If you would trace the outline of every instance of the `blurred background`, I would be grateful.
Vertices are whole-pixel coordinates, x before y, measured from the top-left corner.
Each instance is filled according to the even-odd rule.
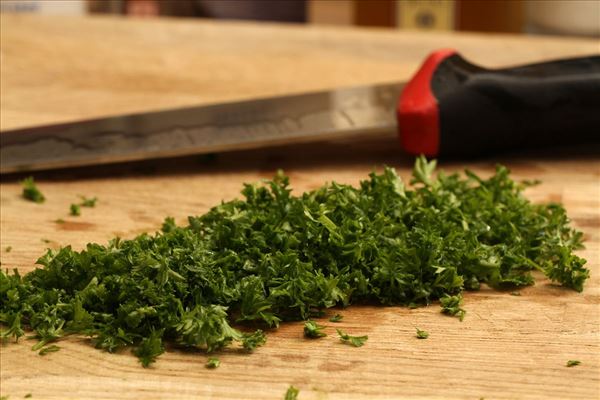
[[[0,0],[1,13],[29,13],[71,15],[98,14],[115,14],[138,18],[169,17],[232,19],[327,25],[348,25],[417,30],[463,31],[584,36],[600,37],[600,1],[596,0]]]

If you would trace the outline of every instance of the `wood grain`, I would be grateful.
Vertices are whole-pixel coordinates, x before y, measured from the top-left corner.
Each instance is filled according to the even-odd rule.
[[[337,326],[326,322],[329,337],[314,341],[304,340],[300,323],[285,324],[268,334],[268,343],[250,356],[233,349],[218,354],[223,364],[216,371],[203,368],[207,355],[171,349],[146,371],[128,351],[114,356],[94,350],[84,338],[70,338],[59,343],[63,350],[41,357],[29,350],[32,341],[4,344],[0,349],[0,393],[16,400],[31,392],[34,399],[196,398],[231,399],[281,399],[291,383],[302,390],[299,399],[381,399],[404,398],[431,399],[596,399],[600,397],[600,159],[596,148],[541,151],[509,155],[475,162],[442,162],[442,167],[452,172],[467,166],[485,175],[492,173],[496,161],[509,165],[517,179],[542,179],[544,184],[528,189],[527,196],[536,202],[563,201],[575,226],[585,232],[587,249],[581,251],[592,272],[583,294],[565,290],[540,277],[536,285],[522,290],[519,297],[485,288],[465,296],[466,317],[463,322],[441,315],[437,305],[411,310],[400,307],[355,306],[340,311],[346,318]],[[1,129],[141,110],[366,83],[406,79],[429,50],[452,45],[477,62],[495,66],[598,51],[598,42],[509,36],[439,35],[348,29],[324,29],[199,21],[127,21],[107,18],[81,19],[1,16]],[[197,157],[46,173],[35,176],[48,200],[42,206],[21,200],[17,177],[3,177],[0,186],[0,257],[2,267],[30,271],[45,248],[70,244],[79,249],[89,242],[105,242],[116,235],[128,238],[142,232],[156,230],[167,214],[184,224],[186,216],[200,214],[223,199],[236,198],[243,183],[271,176],[278,168],[285,168],[297,193],[331,180],[354,184],[383,164],[394,165],[407,180],[412,160],[399,154],[395,141],[377,141],[345,141],[231,153],[211,158]],[[335,339],[336,326],[355,334],[369,334],[369,341],[363,348],[350,348]],[[70,217],[67,210],[78,194],[100,197],[96,209],[83,209],[81,217]],[[429,340],[416,340],[415,325],[430,332]],[[568,359],[582,360],[578,367],[565,368]],[[56,225],[57,217],[68,222]]]

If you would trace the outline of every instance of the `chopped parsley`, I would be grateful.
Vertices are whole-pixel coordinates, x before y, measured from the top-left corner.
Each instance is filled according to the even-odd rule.
[[[352,336],[346,333],[339,329],[336,329],[341,341],[347,344],[349,344],[356,347],[360,347],[363,346],[368,339],[368,335],[360,336]]]
[[[95,207],[97,200],[97,198],[96,197],[90,198],[88,198],[84,196],[80,196],[81,200],[82,199],[81,203],[78,204],[83,207],[87,207],[91,208]]]
[[[5,247],[5,252],[8,253],[12,251],[12,246],[9,246]]]
[[[28,200],[32,201],[36,203],[42,203],[45,201],[45,197],[40,191],[37,187],[32,176],[31,176],[24,179],[21,183],[23,187],[22,197]]]
[[[419,339],[426,339],[429,337],[429,333],[427,331],[421,330],[418,328],[416,328],[416,337]]]
[[[566,364],[567,367],[571,367],[576,366],[581,364],[581,361],[577,360],[568,360],[568,362]]]
[[[74,203],[70,205],[70,215],[75,216],[80,216],[81,214],[81,206],[78,204],[74,204]]]
[[[449,315],[453,316],[457,316],[462,322],[463,318],[464,320],[465,310],[461,308],[462,300],[462,295],[455,295],[451,296],[449,295],[445,295],[439,299],[442,307],[442,312]]]
[[[212,369],[218,368],[220,365],[220,361],[218,358],[214,357],[210,357],[207,362],[206,365],[207,368]]]
[[[31,398],[32,396],[32,394],[31,393],[27,393],[24,397],[25,398]]]
[[[60,350],[60,347],[55,345],[52,345],[41,348],[39,351],[39,355],[43,355],[42,356],[52,352],[56,352]]]
[[[72,203],[70,206],[70,215],[75,216],[80,216],[81,214],[81,207],[86,207],[91,208],[95,207],[97,201],[97,197],[89,198],[88,198],[84,196],[79,197],[83,200],[79,203]],[[61,223],[58,219],[56,222]]]
[[[295,388],[294,386],[290,386],[287,390],[285,395],[284,400],[296,400],[298,396],[299,392],[299,389]]]
[[[315,322],[311,320],[307,320],[304,325],[304,336],[308,338],[316,338],[328,336],[322,331],[325,327],[321,325],[320,325]]]
[[[335,314],[335,315],[329,318],[329,321],[334,323],[341,322],[343,318],[343,316],[339,314]]]
[[[484,180],[468,170],[462,175],[434,174],[435,162],[417,158],[410,186],[405,184],[390,167],[372,174],[357,187],[333,182],[298,196],[292,194],[288,178],[280,172],[269,182],[243,185],[242,198],[221,203],[203,215],[189,217],[187,225],[178,226],[172,218],[166,218],[161,232],[140,235],[127,241],[116,237],[106,245],[92,243],[79,252],[69,246],[48,250],[37,262],[41,267],[23,276],[16,272],[0,271],[0,322],[3,326],[2,337],[19,339],[25,328],[33,330],[39,341],[37,350],[69,334],[87,335],[98,349],[113,352],[130,347],[146,367],[164,352],[166,343],[212,352],[237,343],[249,352],[266,342],[263,330],[239,330],[239,325],[277,328],[281,321],[306,320],[331,307],[362,303],[416,307],[439,301],[444,313],[463,318],[462,292],[478,289],[482,282],[498,290],[533,285],[532,271],[541,271],[550,279],[580,292],[589,275],[584,260],[573,253],[582,246],[582,233],[571,228],[564,208],[557,204],[532,204],[521,194],[526,185],[513,182],[506,167],[498,166],[494,175]],[[340,331],[341,340],[358,346],[366,337],[353,337]]]

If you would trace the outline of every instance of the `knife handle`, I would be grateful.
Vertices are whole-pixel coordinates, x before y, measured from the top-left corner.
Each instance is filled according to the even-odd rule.
[[[398,102],[397,115],[402,146],[408,153],[432,156],[475,156],[513,149],[538,147],[561,144],[574,144],[600,141],[600,56],[594,56],[553,61],[503,69],[486,69],[470,63],[464,59],[454,50],[440,50],[430,55],[416,74],[405,87]]]

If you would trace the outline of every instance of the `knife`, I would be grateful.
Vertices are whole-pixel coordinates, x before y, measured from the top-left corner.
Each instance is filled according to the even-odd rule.
[[[469,63],[454,50],[446,49],[432,53],[409,82],[340,89],[336,90],[135,114],[12,130],[0,131],[0,173],[7,173],[217,152],[362,135],[399,135],[401,147],[410,154],[424,154],[431,157],[478,156],[506,150],[564,143],[572,144],[598,140],[600,136],[600,56],[566,59],[503,69],[486,69]]]

